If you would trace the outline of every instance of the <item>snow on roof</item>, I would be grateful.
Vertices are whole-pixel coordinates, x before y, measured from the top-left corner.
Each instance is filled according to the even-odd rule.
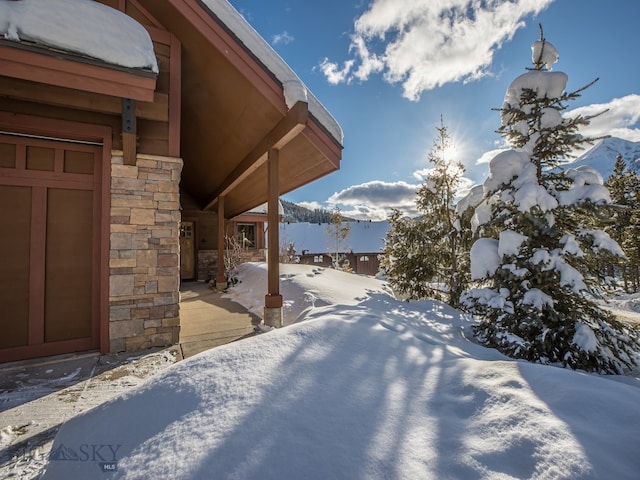
[[[18,42],[29,41],[41,45],[92,57],[108,63],[128,68],[147,68],[158,74],[158,67],[151,39],[146,29],[132,18],[119,11],[94,1],[88,0],[0,0],[0,34],[6,39]]]
[[[264,215],[268,214],[268,203],[264,203],[264,204],[258,206],[245,212],[245,214],[264,214]],[[284,215],[284,208],[281,202],[279,200],[278,203],[278,210],[279,215]]]
[[[307,102],[309,106],[309,111],[341,146],[343,142],[343,131],[337,122],[319,101],[308,89],[291,68],[255,30],[227,0],[202,0],[202,2],[236,37],[282,84],[284,97],[287,107],[291,108],[299,101]]]
[[[305,223],[299,223],[281,224],[280,229],[281,242],[286,244],[293,243],[296,251],[299,255],[304,250],[311,254],[321,254],[328,253],[335,240],[331,240],[329,233],[329,224]],[[350,228],[350,234],[343,244],[349,246],[344,250],[356,253],[373,253],[382,252],[384,245],[383,241],[389,228],[388,221],[374,222],[360,221],[362,222],[349,222]]]

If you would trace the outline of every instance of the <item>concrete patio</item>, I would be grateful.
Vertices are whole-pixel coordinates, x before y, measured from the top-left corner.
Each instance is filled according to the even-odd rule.
[[[223,297],[223,294],[216,292],[205,282],[194,282],[182,282],[180,289],[181,298],[180,307],[181,326],[180,337],[180,346],[183,358],[187,358],[208,349],[228,343],[255,334],[254,328],[260,323],[260,318],[249,312],[241,305]]]

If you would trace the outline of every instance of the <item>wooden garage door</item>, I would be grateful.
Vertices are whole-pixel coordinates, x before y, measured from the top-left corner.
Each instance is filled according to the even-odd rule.
[[[99,348],[99,313],[98,304],[100,183],[99,179],[101,146],[5,135],[0,135],[0,277],[0,361],[4,361]]]

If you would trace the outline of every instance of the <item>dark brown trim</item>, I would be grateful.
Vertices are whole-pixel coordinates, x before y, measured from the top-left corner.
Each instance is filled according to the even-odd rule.
[[[64,140],[87,142],[95,142],[106,145],[105,136],[108,133],[110,140],[111,132],[111,128],[107,126],[81,123],[71,121],[52,119],[21,114],[0,111],[0,130],[8,132],[14,132],[19,134],[36,135]]]
[[[121,99],[112,96],[98,95],[92,92],[84,92],[51,85],[44,89],[38,84],[8,77],[0,77],[0,93],[12,98],[56,106],[69,107],[101,113],[121,115]],[[136,102],[136,114],[138,118],[164,122],[169,121],[169,95],[155,92],[153,103],[147,102]]]
[[[324,129],[314,117],[310,117],[310,120],[307,124],[307,128],[303,131],[303,135],[312,142],[315,147],[324,155],[337,171],[340,167],[341,154],[343,147],[333,140],[333,137],[329,136]]]
[[[109,95],[117,97],[124,97],[147,102],[153,102],[156,79],[119,70],[83,63],[65,58],[60,58],[19,48],[13,45],[1,44],[0,49],[0,71],[5,76],[84,91]]]
[[[91,339],[87,338],[78,339],[56,342],[52,342],[35,346],[14,347],[0,350],[0,363],[23,360],[31,358],[42,357],[67,353],[87,351],[95,349],[95,347],[92,343]]]
[[[148,21],[152,23],[157,31],[167,33],[166,30],[162,30],[163,26],[143,7],[140,4],[137,0],[119,0],[124,9],[122,11],[126,14],[126,7],[122,4],[128,3],[138,10]],[[151,32],[151,27],[144,25],[145,28]]]
[[[102,168],[97,170],[99,177],[94,179],[100,184],[101,194],[99,207],[101,212],[100,216],[101,220],[98,251],[100,270],[97,274],[99,278],[99,323],[97,327],[100,333],[99,340],[99,347],[102,354],[110,352],[109,329],[109,292],[110,284],[109,277],[110,273],[109,264],[110,251],[111,199],[111,172],[112,150],[112,133],[110,128],[104,128],[101,133],[103,143],[101,164]]]
[[[226,276],[224,266],[225,236],[226,232],[225,217],[225,196],[220,196],[217,207],[218,234],[217,243],[217,272],[216,279],[217,285],[221,286],[225,284],[226,280]]]
[[[31,233],[30,258],[30,281],[29,290],[30,296],[28,345],[39,345],[44,343],[45,292],[45,259],[46,237],[47,188],[43,187],[32,187]]]
[[[180,138],[181,132],[181,80],[182,76],[181,43],[175,35],[170,34],[170,55],[169,104],[168,109],[169,121],[168,148],[170,156],[177,157],[181,156]]]

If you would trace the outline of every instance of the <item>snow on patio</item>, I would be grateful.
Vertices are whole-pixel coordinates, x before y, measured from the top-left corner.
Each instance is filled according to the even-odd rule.
[[[282,292],[287,302],[285,314],[293,325],[204,352],[173,366],[128,393],[65,423],[56,437],[44,478],[210,479],[215,478],[261,479],[500,478],[633,479],[640,470],[640,458],[637,454],[640,426],[640,381],[633,377],[608,377],[511,360],[470,340],[470,320],[447,306],[431,301],[408,303],[395,300],[380,280],[300,265],[282,265]],[[230,290],[230,297],[256,310],[263,300],[266,271],[264,264],[244,264],[239,272],[242,283]]]

